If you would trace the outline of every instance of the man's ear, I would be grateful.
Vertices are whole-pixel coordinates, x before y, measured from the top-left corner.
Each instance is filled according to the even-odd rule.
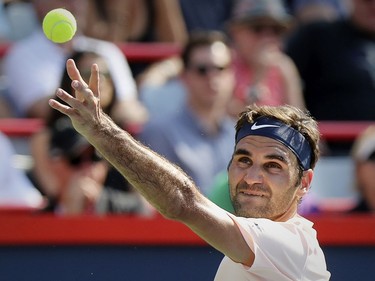
[[[310,169],[308,170],[303,172],[303,174],[301,182],[301,186],[298,191],[298,195],[301,197],[302,197],[307,194],[310,188],[314,173],[312,169]]]

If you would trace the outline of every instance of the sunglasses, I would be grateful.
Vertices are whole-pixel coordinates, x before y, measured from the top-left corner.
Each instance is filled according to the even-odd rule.
[[[266,32],[271,33],[277,35],[283,34],[285,30],[285,28],[281,26],[269,24],[253,24],[248,27],[256,34],[261,34]]]
[[[68,161],[71,166],[78,167],[85,163],[96,163],[103,160],[103,158],[99,156],[95,150],[90,150],[92,149],[88,150],[87,150],[79,155],[74,157],[68,158]]]
[[[201,76],[206,76],[210,73],[214,72],[219,73],[227,69],[229,67],[227,66],[220,66],[210,65],[206,65],[200,64],[202,65],[196,64],[198,65],[192,65],[188,68],[191,70]]]

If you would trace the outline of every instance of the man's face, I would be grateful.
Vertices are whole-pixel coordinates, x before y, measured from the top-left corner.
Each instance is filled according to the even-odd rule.
[[[189,92],[189,98],[191,103],[198,104],[203,107],[211,107],[213,104],[218,103],[226,104],[232,93],[234,85],[234,79],[233,72],[231,68],[231,53],[227,46],[220,42],[216,42],[210,46],[205,46],[197,47],[191,54],[188,65],[186,67],[183,77]]]
[[[270,51],[280,51],[280,49],[282,42],[283,29],[278,25],[271,21],[265,20],[260,20],[253,23],[246,23],[236,24],[232,26],[231,30],[231,34],[233,38],[234,44],[239,55],[249,64],[253,64],[259,60],[259,56],[263,56],[264,53]]]
[[[303,196],[306,191],[301,188],[303,184],[298,180],[299,174],[297,158],[287,147],[275,140],[270,138],[259,136],[247,136],[239,141],[237,145],[228,171],[229,179],[230,194],[235,211],[237,215],[245,217],[260,218],[266,218],[276,220],[281,217],[287,212],[291,210],[297,209],[297,203],[299,198]],[[302,183],[306,184],[306,180],[302,178]]]

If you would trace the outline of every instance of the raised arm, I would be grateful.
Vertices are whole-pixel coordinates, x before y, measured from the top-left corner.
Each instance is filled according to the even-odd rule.
[[[248,265],[252,264],[254,256],[235,224],[225,211],[217,206],[201,194],[192,181],[183,171],[134,139],[125,131],[120,128],[106,115],[102,111],[100,107],[99,88],[99,70],[97,65],[93,65],[91,77],[88,85],[83,81],[73,60],[67,60],[67,66],[68,72],[72,81],[72,85],[76,92],[76,99],[61,89],[56,92],[57,96],[69,105],[64,105],[53,99],[49,101],[50,106],[69,116],[76,130],[88,139],[109,162],[125,176],[130,183],[165,217],[183,222],[207,242],[220,251],[235,261]]]

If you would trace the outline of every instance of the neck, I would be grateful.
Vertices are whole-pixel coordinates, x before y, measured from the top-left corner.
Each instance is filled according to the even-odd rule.
[[[221,124],[223,118],[222,114],[217,114],[217,113],[213,111],[209,112],[199,111],[201,112],[194,112],[199,120],[200,124],[204,127],[205,131],[210,135],[214,135],[217,134],[220,129],[220,122]]]
[[[283,222],[287,221],[292,218],[297,214],[298,199],[296,196],[295,198],[291,203],[288,209],[283,213],[273,218],[271,218],[271,220],[279,222]]]
[[[206,128],[207,132],[211,134],[215,134],[219,129],[221,121],[222,121],[225,116],[226,112],[225,108],[218,108],[220,107],[215,105],[208,107],[201,106],[199,105],[191,102],[189,103],[190,109],[199,120],[204,127]]]

